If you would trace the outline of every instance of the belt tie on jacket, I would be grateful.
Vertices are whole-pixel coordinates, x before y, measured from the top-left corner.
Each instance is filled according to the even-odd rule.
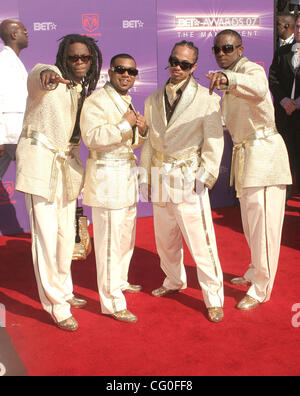
[[[66,181],[68,196],[73,196],[73,188],[71,176],[69,163],[69,159],[72,155],[72,151],[75,145],[71,145],[65,150],[60,150],[56,148],[53,144],[49,142],[48,138],[43,134],[39,132],[29,129],[26,134],[26,137],[32,140],[32,144],[37,145],[39,144],[53,153],[54,157],[52,161],[51,173],[49,191],[49,196],[48,200],[50,203],[54,203],[57,188],[58,178],[58,161],[61,162]]]
[[[234,144],[232,158],[232,164],[230,178],[230,186],[232,187],[235,180],[235,188],[237,193],[237,197],[240,198],[242,194],[243,184],[243,179],[245,166],[246,156],[246,147],[257,146],[263,144],[265,144],[268,138],[279,133],[275,128],[267,128],[265,129],[257,130],[256,132],[248,136],[242,143]]]

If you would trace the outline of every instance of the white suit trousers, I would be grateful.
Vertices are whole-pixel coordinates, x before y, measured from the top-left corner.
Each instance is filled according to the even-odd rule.
[[[277,270],[280,251],[283,224],[285,212],[286,186],[281,185],[277,186],[254,188],[244,188],[240,199],[242,220],[243,224],[244,233],[251,251],[251,263],[249,269],[244,276],[252,285],[247,294],[261,302],[265,302],[269,300],[271,295]]]
[[[136,219],[137,209],[135,204],[133,206],[121,209],[114,209],[114,210],[97,207],[92,207],[92,212],[94,236],[94,242],[97,271],[97,280],[100,299],[102,314],[112,314],[127,308],[126,300],[122,291],[128,287],[128,274],[130,263],[133,253],[135,243],[136,225]]]
[[[56,322],[60,322],[72,316],[70,306],[66,301],[73,297],[73,285],[71,275],[71,269],[72,257],[75,245],[75,223],[76,201],[68,202],[67,198],[66,189],[64,184],[61,170],[60,169],[56,194],[54,203],[50,203],[45,199],[35,195],[25,194],[26,204],[30,219],[32,238],[32,252],[34,268],[40,299],[43,307],[53,318]]]
[[[208,307],[222,307],[224,303],[223,275],[218,255],[209,199],[208,191],[206,188],[203,193],[195,196],[194,202],[185,202],[177,204],[169,202],[164,206],[154,205],[154,220],[156,243],[161,262],[161,267],[166,276],[163,286],[169,289],[185,289],[187,286],[187,280],[186,273],[183,261],[183,247],[182,234],[186,242],[197,267],[198,280],[202,289],[205,305]]]

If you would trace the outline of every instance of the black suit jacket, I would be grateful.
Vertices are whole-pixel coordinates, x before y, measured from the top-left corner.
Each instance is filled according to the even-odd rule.
[[[298,128],[300,133],[300,110],[296,110],[291,116],[288,116],[280,103],[283,98],[291,98],[295,75],[296,77],[296,87],[295,98],[300,97],[300,67],[295,71],[292,65],[292,60],[293,54],[292,50],[293,43],[282,47],[277,51],[275,53],[273,61],[269,71],[269,81],[270,89],[273,95],[275,111],[276,122],[279,132],[283,132],[288,129],[294,128]]]

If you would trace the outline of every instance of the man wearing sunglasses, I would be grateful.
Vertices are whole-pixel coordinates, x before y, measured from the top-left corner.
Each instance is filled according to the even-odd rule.
[[[84,100],[96,87],[102,64],[102,57],[96,42],[87,36],[69,35],[61,39],[55,66],[38,64],[30,72],[28,78],[28,97],[22,132],[17,149],[17,172],[16,189],[25,193],[26,206],[29,214],[32,237],[32,256],[40,299],[43,307],[51,316],[58,327],[63,330],[72,332],[78,330],[78,324],[71,312],[71,308],[83,308],[87,302],[74,296],[71,274],[71,265],[75,242],[75,214],[77,199],[82,188],[84,171],[79,155],[80,132],[79,125],[80,110]]]
[[[92,207],[95,252],[97,269],[97,277],[102,313],[111,316],[116,320],[133,323],[137,321],[137,317],[127,309],[126,299],[123,292],[135,293],[141,291],[141,286],[128,283],[128,273],[135,242],[136,219],[138,195],[138,188],[136,158],[134,152],[144,141],[147,130],[144,116],[135,110],[128,92],[134,85],[138,72],[134,58],[127,54],[118,54],[112,58],[109,71],[110,82],[106,83],[103,89],[97,91],[84,103],[81,120],[81,126],[83,139],[89,150],[89,158],[86,165],[86,176],[83,203]]]
[[[218,64],[222,71],[207,76],[210,81],[210,93],[215,89],[224,91],[223,102],[223,114],[226,125],[231,135],[234,144],[231,177],[231,183],[235,182],[237,195],[240,200],[241,210],[244,232],[251,251],[251,264],[244,276],[232,279],[233,284],[251,285],[245,297],[238,303],[237,308],[241,310],[251,310],[270,299],[278,264],[285,207],[286,185],[291,184],[291,176],[287,152],[283,139],[276,129],[273,106],[266,75],[264,69],[259,65],[248,60],[243,54],[244,49],[241,37],[236,31],[226,30],[219,33],[215,38],[213,50]]]
[[[146,192],[145,182],[148,182],[152,189],[151,196],[153,202],[156,243],[161,262],[161,266],[166,276],[162,286],[151,293],[156,297],[162,297],[186,288],[187,284],[186,272],[183,261],[183,236],[196,263],[198,278],[208,312],[208,318],[213,322],[220,322],[223,318],[223,307],[224,299],[222,271],[218,255],[212,219],[208,190],[213,187],[217,179],[224,146],[223,131],[220,110],[220,98],[216,95],[210,96],[208,90],[197,83],[192,75],[197,66],[198,50],[192,42],[182,41],[174,46],[169,61],[169,68],[170,77],[165,86],[152,94],[147,100],[145,106],[146,121],[149,128],[149,138],[143,147],[140,166],[147,170],[148,180],[142,178],[142,191]]]

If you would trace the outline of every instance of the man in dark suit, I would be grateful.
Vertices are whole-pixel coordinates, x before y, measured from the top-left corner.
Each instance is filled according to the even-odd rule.
[[[289,0],[289,11],[294,14],[297,14],[300,10],[300,0]]]
[[[280,48],[281,46],[289,44],[294,43],[295,18],[295,16],[288,13],[279,13],[277,16],[276,20],[277,28],[277,41],[276,50]]]
[[[282,135],[286,143],[288,149],[292,171],[296,176],[296,181],[298,189],[300,189],[300,15],[297,16],[295,27],[295,39],[294,43],[281,47],[275,54],[269,73],[269,77],[270,89],[273,95],[277,128]]]
[[[276,3],[277,3],[276,6],[277,12],[282,12],[287,11],[289,0],[277,0]]]

